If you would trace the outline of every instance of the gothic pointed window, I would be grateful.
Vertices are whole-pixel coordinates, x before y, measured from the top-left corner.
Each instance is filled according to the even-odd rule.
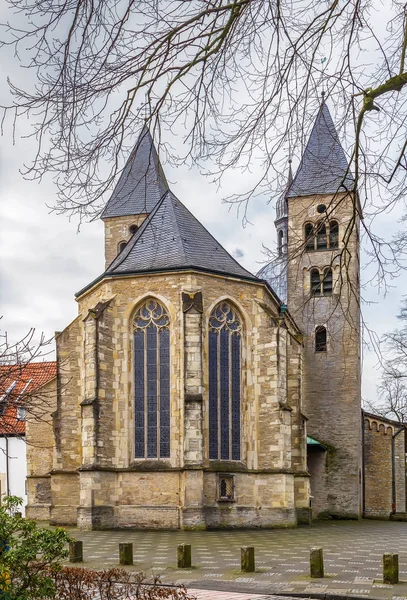
[[[241,454],[241,361],[242,331],[241,320],[237,312],[229,303],[224,301],[217,305],[212,312],[209,321],[209,459],[214,460],[240,460]]]
[[[332,269],[327,267],[324,271],[323,275],[322,288],[322,292],[324,296],[333,294],[332,293],[333,283],[332,273]]]
[[[312,295],[319,296],[321,295],[321,280],[319,270],[315,268],[314,267],[311,271],[310,275],[311,293]]]
[[[156,299],[149,299],[138,309],[133,319],[134,337],[134,380],[135,398],[134,402],[135,416],[135,458],[170,458],[170,319],[164,307]]]
[[[339,226],[337,221],[331,221],[329,225],[330,232],[329,235],[330,248],[338,248],[339,234]]]
[[[315,244],[313,232],[313,227],[312,223],[306,223],[304,227],[305,238],[306,250],[311,251],[309,250],[314,250],[314,244]]]
[[[316,245],[317,249],[323,249],[327,248],[327,241],[326,228],[325,224],[321,223],[318,223],[317,228],[316,241]]]
[[[325,352],[327,349],[327,331],[325,327],[323,326],[318,326],[315,330],[315,352]]]

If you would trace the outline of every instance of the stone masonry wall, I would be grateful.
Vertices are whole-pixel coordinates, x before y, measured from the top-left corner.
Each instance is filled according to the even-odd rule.
[[[59,356],[68,363],[69,378],[63,403],[59,403],[56,432],[58,437],[57,468],[73,473],[66,485],[78,487],[71,491],[77,502],[79,524],[89,528],[138,526],[142,527],[223,526],[274,525],[295,525],[294,474],[304,476],[303,448],[305,439],[300,440],[299,407],[300,403],[298,347],[291,356],[289,333],[278,312],[278,306],[263,285],[225,277],[191,272],[137,276],[107,279],[79,298],[79,318],[58,338]],[[158,460],[134,460],[134,446],[132,317],[137,307],[148,297],[155,297],[165,306],[170,317],[171,375],[171,458]],[[208,461],[208,345],[207,324],[212,308],[225,298],[234,303],[243,320],[242,356],[242,460],[231,463]],[[87,315],[101,304],[107,304],[98,321],[98,365],[100,381],[98,386],[97,458],[92,465],[85,461],[87,452],[73,449],[88,439],[81,434],[81,403],[88,398],[86,364],[93,368],[85,356],[93,356],[87,346],[94,337],[84,335]],[[191,314],[185,321],[182,309],[182,292],[194,293],[201,290],[203,297],[202,332],[202,377],[199,377],[199,349],[194,347],[199,341],[195,329],[200,320]],[[216,490],[217,477],[226,470],[235,474],[237,498],[227,511],[224,503],[218,502]],[[203,451],[195,444],[192,429],[198,425],[200,409],[195,398],[186,411],[185,393],[199,390],[202,381],[202,419]],[[65,501],[61,472],[53,487],[54,515],[61,514],[59,498]],[[296,382],[295,386],[287,385],[287,357],[289,353],[290,371]],[[291,335],[299,335],[294,325],[288,323]],[[299,494],[307,494],[302,483],[296,486]],[[296,421],[295,439],[292,434],[293,413]],[[72,468],[80,477],[80,492]],[[289,406],[289,400],[297,404],[294,408]],[[296,456],[295,463],[292,459],[293,448]]]
[[[57,408],[56,378],[43,386],[35,397],[35,401],[41,407],[41,418],[34,418],[28,411],[26,425],[27,477],[27,498],[26,517],[39,520],[49,520],[51,503],[51,481],[50,474],[53,464],[53,450],[54,444],[51,413]]]
[[[389,517],[392,511],[392,435],[400,428],[379,417],[368,416],[364,417],[364,443],[365,513],[366,517]],[[405,431],[395,438],[395,466],[396,488],[396,512],[406,512],[406,476]]]
[[[133,224],[139,227],[148,215],[146,214],[142,214],[138,215],[117,217],[113,217],[104,219],[105,227],[105,268],[107,268],[118,254],[120,242],[128,242],[133,235],[130,231],[130,228]]]
[[[347,227],[354,214],[354,202],[350,196],[315,196],[290,198],[288,210],[289,246],[288,285],[288,308],[302,331],[304,344],[303,365],[303,403],[305,415],[309,420],[307,424],[308,434],[329,448],[325,467],[314,474],[322,479],[313,481],[313,496],[320,495],[314,502],[322,515],[357,518],[361,511],[360,489],[361,471],[361,417],[360,358],[359,257],[359,226],[357,218],[350,234]],[[326,205],[329,218],[339,222],[339,248],[335,250],[323,250],[305,251],[304,223],[316,223],[326,216],[317,213],[316,208],[320,203]],[[317,297],[311,295],[310,282],[310,271],[314,266],[322,272],[325,267],[331,267],[333,272],[333,292],[331,296]],[[315,352],[315,326],[324,325],[327,330],[327,352]],[[347,243],[347,252],[343,252],[344,236],[349,236]]]

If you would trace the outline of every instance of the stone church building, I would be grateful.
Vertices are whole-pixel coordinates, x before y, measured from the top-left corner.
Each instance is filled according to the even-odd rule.
[[[57,524],[76,524],[84,528],[138,527],[184,529],[292,526],[318,516],[358,518],[364,511],[362,449],[359,278],[359,202],[352,192],[353,180],[327,106],[322,103],[296,175],[289,175],[286,191],[277,202],[278,257],[254,275],[241,266],[213,237],[170,190],[148,129],[144,128],[101,217],[105,226],[105,272],[76,294],[78,317],[57,335],[57,398],[51,426],[32,424],[30,430],[41,427],[41,435],[53,449],[47,460],[35,461],[35,447],[30,447],[27,515]]]

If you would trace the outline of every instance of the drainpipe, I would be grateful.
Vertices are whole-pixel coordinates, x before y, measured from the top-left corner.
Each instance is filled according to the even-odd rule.
[[[10,495],[10,491],[9,472],[9,452],[8,441],[8,437],[6,434],[5,438],[5,442],[6,446],[5,450],[6,456],[6,486],[7,490],[6,495],[8,496]]]
[[[363,519],[366,515],[366,495],[365,474],[365,413],[362,408],[362,513]]]
[[[395,438],[401,433],[406,430],[404,425],[399,430],[392,435],[391,445],[392,459],[392,514],[396,514],[396,487],[395,464]]]

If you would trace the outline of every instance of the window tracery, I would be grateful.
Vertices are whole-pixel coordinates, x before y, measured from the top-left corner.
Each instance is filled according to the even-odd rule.
[[[236,310],[227,302],[223,301],[214,308],[209,319],[209,458],[213,460],[240,460],[241,448],[241,347],[242,329],[241,320]]]
[[[170,454],[170,320],[166,310],[156,299],[149,299],[138,309],[133,319],[134,340],[135,426],[135,458],[168,458]]]

